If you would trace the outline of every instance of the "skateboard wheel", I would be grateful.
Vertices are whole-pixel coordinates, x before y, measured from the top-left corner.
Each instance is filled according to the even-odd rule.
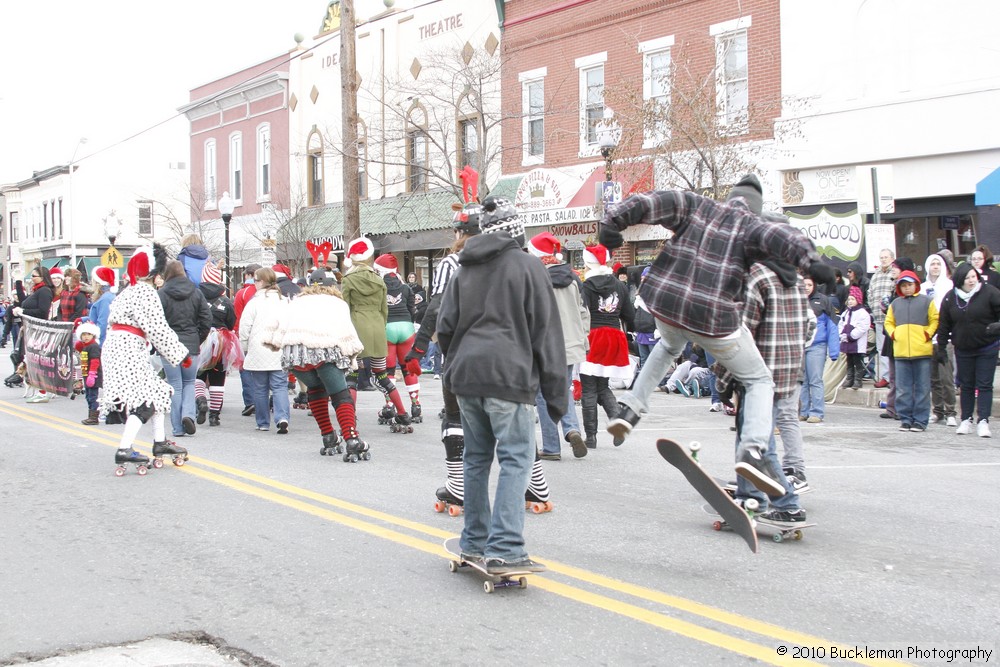
[[[445,504],[441,500],[435,501],[434,510],[438,513],[444,513],[447,508]]]
[[[519,587],[523,589],[527,588],[527,578],[522,576],[518,580]]]
[[[449,571],[452,573],[457,573],[460,567],[458,562],[450,559],[449,564]]]
[[[773,536],[773,541],[777,543],[781,543],[783,540],[782,534],[778,533],[774,535]]]
[[[153,468],[158,469],[162,468],[163,467],[163,463],[162,459],[158,458],[155,458],[152,463]]]
[[[754,512],[759,509],[759,502],[755,499],[751,498],[747,499],[744,505],[747,510]]]
[[[795,540],[797,541],[802,539],[803,538],[803,534],[801,530],[797,529],[796,529],[793,535]]]
[[[692,441],[689,446],[689,450],[691,454],[692,458],[697,459],[697,455],[700,450],[702,445],[699,441]]]
[[[461,507],[454,505],[448,505],[448,512],[450,516],[455,517],[460,516],[463,511]]]
[[[713,529],[716,531],[721,531],[722,529],[722,522],[720,521],[717,521],[713,522]]]
[[[124,475],[126,471],[124,467],[117,467],[114,472],[115,476],[120,477],[124,476]]]
[[[493,593],[495,589],[493,581],[488,580],[484,582],[484,591],[488,594]]]

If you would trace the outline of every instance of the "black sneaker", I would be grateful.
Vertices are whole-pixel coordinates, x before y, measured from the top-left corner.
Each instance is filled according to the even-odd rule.
[[[491,575],[502,575],[515,572],[543,572],[547,570],[546,566],[533,561],[527,557],[523,559],[515,561],[506,561],[496,558],[489,558],[485,560],[487,571]]]
[[[199,426],[205,423],[208,413],[208,400],[204,396],[196,397],[196,406],[197,412],[196,421]]]
[[[745,448],[735,467],[736,473],[746,479],[758,489],[770,497],[779,498],[785,494],[785,489],[772,474],[762,457],[760,452],[751,448]]]
[[[245,417],[253,415],[255,412],[255,405],[246,405],[240,414]]]
[[[484,563],[484,556],[480,554],[473,554],[461,552],[459,557],[461,562],[466,563],[473,563],[482,566]]]
[[[894,413],[892,413],[888,411],[883,411],[885,412],[880,413],[879,417],[885,419],[898,419],[898,416]]]
[[[641,419],[628,405],[618,402],[618,413],[616,417],[608,423],[606,431],[614,437],[614,442],[615,446],[620,446],[628,436]]]
[[[289,426],[288,421],[282,420],[277,423],[277,434],[287,434]]]
[[[804,472],[795,470],[794,468],[783,468],[783,471],[789,483],[799,495],[811,492],[811,488],[807,480]]]
[[[926,431],[926,426],[919,424],[912,424],[910,430],[912,432],[922,432]]]
[[[587,454],[587,447],[584,438],[577,429],[566,434],[565,438],[571,445],[574,457],[579,458],[585,457]]]
[[[182,417],[182,425],[184,433],[188,435],[192,435],[196,433],[196,426],[195,422],[192,418],[188,417]]]
[[[901,431],[908,432],[912,430],[912,424],[904,422],[899,426],[898,430]]]
[[[557,461],[561,460],[561,453],[556,453],[543,452],[539,453],[540,460]]]
[[[806,511],[802,509],[791,511],[774,509],[767,512],[757,515],[756,518],[760,523],[779,525],[793,525],[806,522]]]

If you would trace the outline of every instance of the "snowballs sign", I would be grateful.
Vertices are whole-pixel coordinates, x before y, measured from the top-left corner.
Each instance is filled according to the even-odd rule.
[[[821,255],[832,258],[837,258],[847,261],[853,261],[860,257],[864,238],[862,217],[855,211],[843,214],[831,212],[822,207],[817,213],[805,216],[790,212],[786,213],[791,224],[805,233],[812,241]]]

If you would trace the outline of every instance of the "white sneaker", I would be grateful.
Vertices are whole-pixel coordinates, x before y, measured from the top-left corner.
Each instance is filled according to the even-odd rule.
[[[721,402],[717,402],[712,404],[709,410],[711,412],[722,412],[723,410],[723,405]]]
[[[932,424],[939,422],[939,418],[936,414],[932,414],[929,418],[929,423]]]
[[[991,437],[991,434],[988,422],[984,419],[979,421],[977,427],[977,434],[979,437],[983,437],[987,438]]]
[[[948,416],[947,418],[946,425],[950,427],[954,427],[958,425],[957,422],[956,418],[953,416]]]
[[[963,435],[971,433],[972,429],[972,419],[968,419],[962,421],[959,425],[956,431],[956,435]]]

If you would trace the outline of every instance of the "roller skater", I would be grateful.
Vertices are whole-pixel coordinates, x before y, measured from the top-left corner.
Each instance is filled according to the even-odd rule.
[[[236,330],[237,319],[235,305],[225,293],[222,274],[218,267],[211,262],[207,262],[202,269],[202,280],[199,287],[210,307],[212,314],[212,328],[202,347],[202,356],[201,372],[198,377],[206,387],[207,393],[202,401],[198,401],[197,424],[203,424],[206,416],[210,427],[220,426],[220,416],[224,401],[226,379],[230,370],[242,368],[243,356]]]
[[[167,440],[161,441],[154,441],[152,450],[153,456],[153,467],[158,469],[163,466],[163,458],[167,456],[171,457],[175,466],[182,467],[189,458],[188,450],[176,444],[176,442]]]
[[[445,421],[442,428],[442,441],[445,447],[447,479],[444,487],[439,488],[436,493],[437,501],[434,508],[438,512],[447,512],[452,516],[461,515],[464,502],[464,479],[463,468],[464,434],[460,421]],[[456,413],[458,412],[457,401],[449,392],[449,397]]]
[[[410,415],[412,423],[422,423],[422,407],[418,401],[411,402],[411,408]]]
[[[395,423],[396,412],[395,408],[391,402],[386,402],[379,413],[378,420],[378,425],[390,425]]]
[[[153,346],[167,363],[183,366],[192,364],[187,346],[182,343],[166,321],[161,302],[149,276],[154,269],[162,271],[166,258],[165,251],[157,244],[151,248],[139,248],[127,264],[127,273],[130,285],[112,302],[109,314],[109,331],[102,351],[104,392],[99,402],[100,408],[104,415],[129,409],[118,450],[115,455],[116,475],[124,475],[126,463],[134,463],[141,475],[148,469],[149,458],[134,451],[133,444],[143,425],[151,422],[153,443],[166,443],[165,414],[170,411],[172,388],[161,379],[150,363],[149,345]],[[164,451],[162,444],[158,449],[163,453],[176,453]]]
[[[544,513],[552,511],[553,505],[549,500],[550,495],[549,490],[542,466],[541,459],[536,451],[531,473],[528,483],[528,487],[525,493],[525,509],[531,511],[536,514]]]
[[[271,330],[265,332],[264,345],[281,351],[281,364],[284,369],[294,371],[298,381],[306,387],[307,405],[318,426],[322,440],[321,456],[344,454],[344,461],[370,458],[368,447],[358,436],[354,401],[345,377],[345,370],[357,365],[357,355],[364,349],[349,316],[349,309],[336,286],[315,282],[303,290],[290,304]],[[334,429],[330,416],[331,404],[334,409],[345,443]]]
[[[388,344],[386,334],[386,327],[388,319],[388,305],[386,284],[371,265],[374,247],[369,239],[362,237],[348,244],[344,266],[349,269],[343,278],[343,298],[349,306],[351,320],[364,347],[361,358],[369,361],[374,385],[395,409],[394,424],[400,424],[399,417],[406,415],[406,411],[394,382],[387,373]],[[357,372],[352,372],[348,380],[350,386],[356,391],[358,382]]]
[[[374,268],[382,277],[387,289],[388,317],[386,327],[387,351],[387,369],[394,374],[397,364],[401,365],[404,383],[411,402],[411,423],[421,423],[422,419],[419,406],[419,375],[410,371],[403,361],[415,342],[415,330],[414,323],[417,313],[415,298],[408,285],[402,282],[398,273],[398,264],[395,256],[387,253],[376,258]]]
[[[394,433],[412,433],[413,431],[411,419],[406,413],[395,415],[395,422],[390,425],[390,431]]]

